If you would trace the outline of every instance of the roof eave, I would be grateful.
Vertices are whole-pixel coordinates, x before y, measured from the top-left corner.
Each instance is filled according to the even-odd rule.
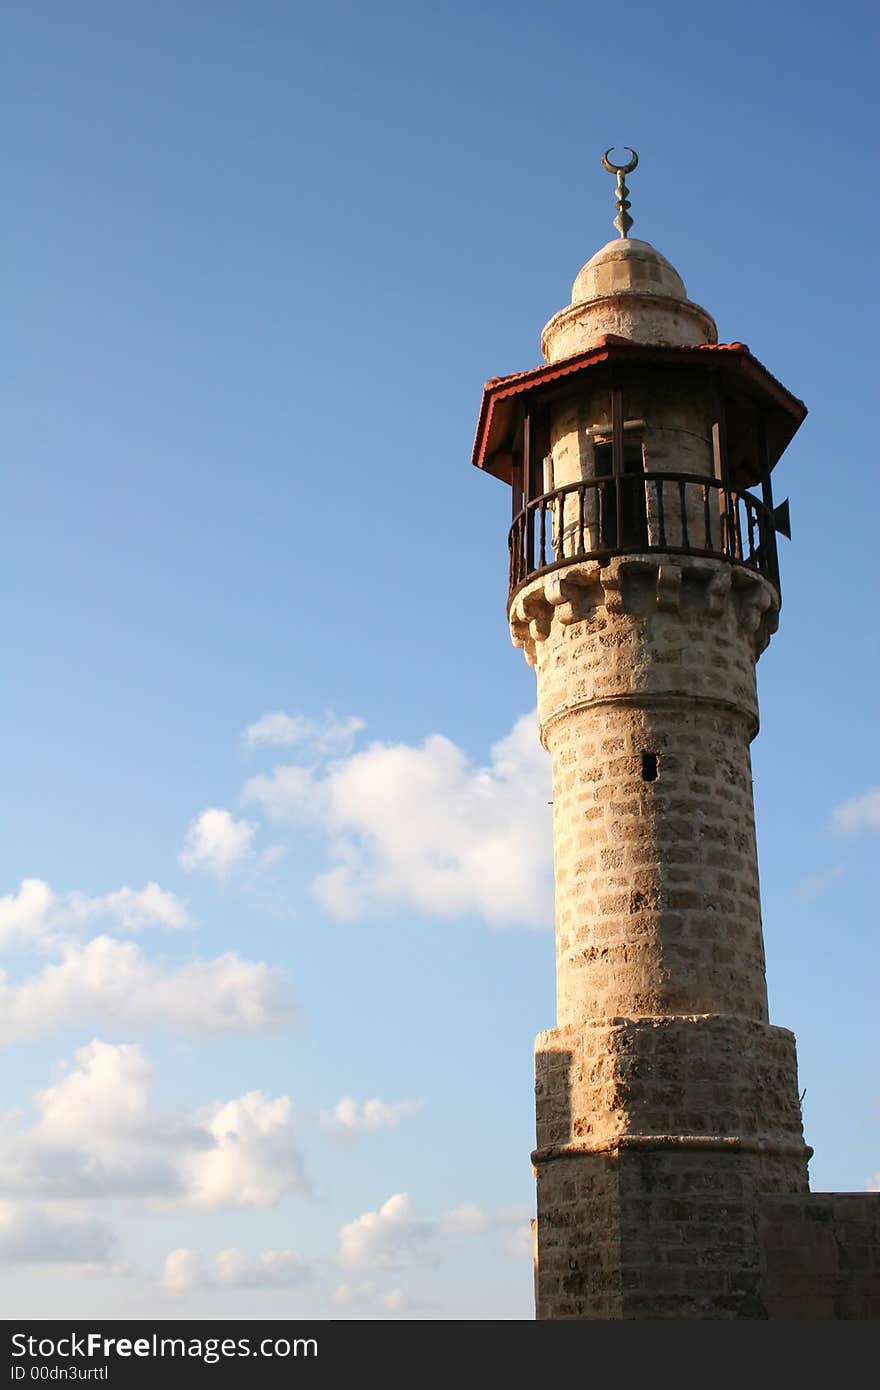
[[[789,441],[806,417],[807,407],[774,377],[741,343],[688,346],[647,345],[609,336],[601,340],[593,349],[534,369],[487,381],[484,387],[472,456],[473,465],[510,483],[509,462],[493,469],[487,457],[493,414],[498,403],[515,396],[525,397],[557,380],[609,361],[649,361],[698,365],[713,369],[722,361],[744,375],[790,417],[792,424]]]

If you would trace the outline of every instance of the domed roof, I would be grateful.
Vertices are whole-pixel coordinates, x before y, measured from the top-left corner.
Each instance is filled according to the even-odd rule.
[[[656,294],[687,301],[685,285],[673,266],[650,244],[641,240],[629,238],[618,238],[609,242],[593,255],[580,271],[573,284],[571,303],[575,304],[613,294],[632,292],[643,294]]]
[[[637,343],[691,346],[717,343],[717,330],[711,315],[688,298],[684,283],[674,267],[648,242],[622,236],[605,244],[582,268],[573,282],[571,302],[550,319],[542,335],[542,350],[546,361],[553,362],[592,348],[604,335],[611,335]]]

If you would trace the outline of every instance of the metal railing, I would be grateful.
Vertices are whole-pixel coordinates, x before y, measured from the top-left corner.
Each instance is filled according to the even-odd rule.
[[[721,558],[757,570],[779,590],[776,535],[772,511],[758,498],[747,492],[726,489],[718,479],[682,473],[640,472],[621,476],[586,479],[557,489],[530,501],[514,520],[509,535],[510,565],[510,595],[534,576],[577,560],[606,559],[610,556],[660,552]]]

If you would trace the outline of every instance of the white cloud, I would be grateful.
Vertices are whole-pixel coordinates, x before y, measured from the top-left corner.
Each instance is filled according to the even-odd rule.
[[[245,741],[250,747],[267,746],[291,747],[299,744],[319,757],[347,751],[358,733],[364,726],[364,720],[353,716],[339,718],[329,713],[320,722],[300,715],[290,715],[281,711],[275,711],[266,714],[246,729],[244,736]]]
[[[311,1278],[313,1271],[302,1255],[291,1249],[268,1250],[251,1256],[237,1247],[221,1250],[207,1263],[193,1250],[181,1248],[170,1252],[164,1263],[161,1279],[162,1286],[172,1292],[184,1292],[195,1287],[257,1288],[290,1286]]]
[[[85,943],[65,943],[61,949],[61,959],[14,985],[0,971],[0,1044],[48,1033],[85,1019],[95,1026],[168,1027],[198,1034],[253,1032],[273,1029],[290,1020],[291,1009],[284,999],[280,974],[262,963],[243,960],[235,952],[168,970],[148,959],[136,944],[101,935]]]
[[[865,830],[880,829],[880,787],[873,787],[858,795],[849,799],[833,810],[832,819],[834,829],[842,833],[855,833]]]
[[[67,1071],[56,1084],[37,1092],[34,1099],[40,1119],[31,1134],[43,1145],[64,1148],[83,1148],[91,1155],[105,1162],[112,1162],[125,1155],[133,1140],[141,1139],[142,1120],[146,1111],[152,1078],[152,1066],[139,1046],[132,1044],[111,1045],[96,1039],[76,1052],[76,1068]]]
[[[114,918],[122,929],[129,931],[138,931],[153,924],[175,929],[189,926],[189,918],[183,905],[174,894],[162,889],[155,883],[151,883],[141,890],[133,890],[126,887],[92,900],[88,916],[108,915]]]
[[[49,885],[38,879],[24,879],[17,894],[0,897],[0,945],[5,945],[15,939],[32,943],[41,941],[47,933],[49,917],[57,900]]]
[[[256,826],[245,820],[236,821],[227,810],[219,808],[206,808],[188,828],[184,846],[178,856],[179,865],[187,871],[202,870],[221,876],[249,856]]]
[[[186,1205],[209,1208],[228,1207],[267,1207],[275,1205],[286,1192],[306,1190],[303,1160],[294,1136],[292,1124],[293,1107],[289,1097],[268,1098],[262,1092],[254,1091],[214,1108],[203,1116],[202,1124],[213,1141],[211,1147],[189,1154],[184,1163]]]
[[[147,1103],[153,1070],[139,1047],[131,1045],[114,1046],[96,1040],[76,1052],[75,1066],[65,1070],[57,1083],[35,1094],[36,1122],[28,1129],[22,1128],[20,1115],[5,1115],[0,1140],[0,1188],[26,1198],[63,1199],[174,1190],[178,1183],[163,1150],[158,1124],[149,1122]]]
[[[514,1259],[534,1260],[534,1240],[530,1220],[522,1220],[510,1230],[502,1244],[502,1253]]]
[[[241,797],[245,803],[257,804],[271,820],[290,825],[320,824],[328,816],[329,804],[324,787],[309,769],[295,765],[283,765],[275,768],[271,775],[261,775],[248,780]]]
[[[376,1211],[365,1212],[339,1230],[339,1264],[357,1270],[397,1269],[408,1266],[420,1267],[441,1262],[450,1252],[455,1238],[490,1234],[502,1237],[502,1253],[521,1256],[523,1248],[532,1249],[528,1213],[522,1208],[484,1209],[473,1203],[453,1208],[438,1220],[420,1220],[415,1217],[410,1199],[407,1194],[394,1194]]]
[[[260,854],[258,861],[258,867],[262,870],[267,870],[273,867],[283,859],[287,851],[284,846],[277,844],[269,847]]]
[[[307,1262],[299,1253],[289,1249],[268,1250],[251,1257],[238,1248],[229,1248],[218,1252],[213,1261],[220,1284],[243,1287],[284,1286],[300,1282],[309,1277],[311,1272]]]
[[[492,1214],[475,1204],[466,1204],[453,1209],[445,1215],[443,1222],[445,1229],[451,1233],[460,1234],[470,1234],[481,1233],[488,1229],[492,1221]]]
[[[531,1231],[528,1212],[523,1208],[507,1208],[487,1209],[475,1204],[465,1204],[446,1212],[439,1224],[442,1231],[450,1235],[478,1235],[490,1232],[501,1232],[507,1237],[504,1248],[508,1254],[514,1247],[519,1254],[519,1246],[528,1237],[528,1250],[531,1251]]]
[[[0,1189],[26,1199],[63,1200],[129,1195],[144,1198],[160,1209],[209,1209],[271,1207],[286,1193],[305,1190],[304,1163],[293,1129],[291,1099],[253,1092],[183,1115],[158,1111],[149,1106],[154,1070],[139,1045],[94,1041],[76,1052],[75,1062],[56,1083],[35,1095],[36,1123],[24,1130],[18,1116],[7,1115],[0,1134]]]
[[[354,1268],[394,1268],[401,1264],[417,1261],[428,1262],[435,1231],[433,1223],[418,1220],[413,1216],[411,1200],[407,1194],[394,1194],[376,1211],[364,1212],[353,1221],[342,1227],[339,1233],[339,1260],[342,1265]]]
[[[16,942],[39,947],[56,945],[63,936],[97,919],[109,917],[120,930],[134,932],[153,926],[180,929],[191,924],[185,906],[175,895],[153,882],[138,890],[126,886],[101,896],[92,896],[76,891],[58,895],[44,880],[31,878],[23,880],[17,893],[0,897],[0,946]]]
[[[349,1306],[379,1308],[392,1313],[400,1313],[409,1306],[407,1297],[401,1288],[384,1286],[374,1281],[367,1281],[344,1282],[337,1285],[331,1295],[332,1302],[343,1307]]]
[[[493,924],[547,925],[552,919],[552,848],[549,809],[550,764],[538,741],[533,714],[519,720],[509,735],[493,747],[490,767],[476,767],[462,750],[443,736],[433,735],[420,746],[374,744],[317,774],[296,764],[276,767],[271,775],[252,778],[243,789],[243,802],[258,805],[274,821],[314,826],[327,834],[333,867],[313,879],[312,890],[320,905],[337,917],[355,919],[393,907],[412,909],[429,916],[452,917],[476,914]]]
[[[204,1271],[199,1255],[195,1251],[185,1248],[179,1248],[169,1252],[165,1260],[160,1282],[168,1290],[174,1292],[184,1292],[204,1282]]]
[[[322,1112],[320,1118],[321,1126],[332,1133],[350,1135],[361,1130],[377,1130],[383,1128],[397,1128],[402,1120],[417,1113],[422,1107],[421,1100],[407,1100],[390,1103],[374,1098],[359,1103],[350,1096],[340,1098],[333,1110]]]
[[[116,1238],[102,1222],[55,1216],[37,1207],[0,1202],[0,1264],[40,1264],[45,1263],[84,1264],[108,1261],[116,1246]]]

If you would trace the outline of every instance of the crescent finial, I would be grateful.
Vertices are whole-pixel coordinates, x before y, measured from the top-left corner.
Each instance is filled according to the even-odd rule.
[[[610,162],[608,158],[612,151],[616,147],[611,147],[602,155],[602,162],[603,166],[609,173],[625,175],[634,171],[638,165],[638,156],[636,152],[629,147],[622,147],[628,150],[632,158],[630,162],[624,165],[615,165]]]
[[[622,238],[626,238],[633,221],[629,215],[628,210],[631,205],[628,198],[628,189],[625,182],[625,175],[635,170],[638,165],[638,156],[635,150],[624,146],[632,157],[629,163],[622,165],[616,165],[611,163],[608,157],[615,147],[611,147],[602,155],[602,165],[608,172],[617,175],[616,198],[617,215],[613,224],[618,230]]]

